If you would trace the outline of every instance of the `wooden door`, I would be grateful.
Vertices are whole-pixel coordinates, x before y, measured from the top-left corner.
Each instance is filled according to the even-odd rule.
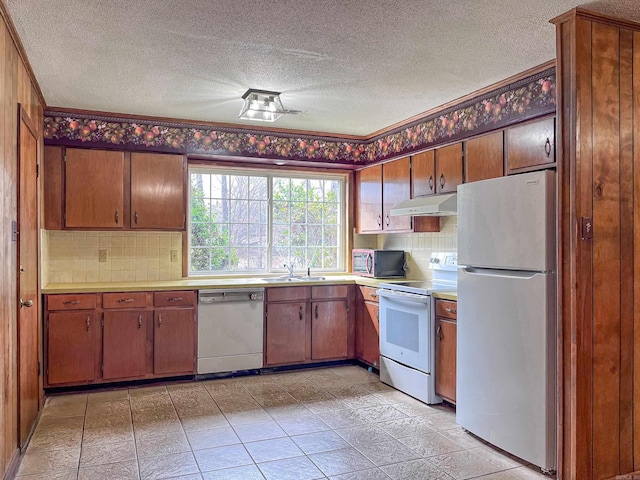
[[[40,348],[38,285],[38,240],[37,179],[36,175],[37,161],[37,131],[24,110],[20,106],[18,190],[18,231],[18,270],[17,274],[18,284],[18,392],[19,414],[19,434],[20,446],[24,447],[30,434],[40,407],[40,381],[39,372]]]
[[[504,176],[504,156],[503,131],[497,132],[472,139],[465,142],[465,183]]]
[[[95,364],[97,351],[96,346],[96,336],[99,328],[98,320],[94,311],[75,311],[71,312],[55,312],[49,313],[47,323],[47,381],[48,385],[83,382],[92,382],[95,377]]]
[[[378,232],[382,230],[382,165],[375,166],[366,168],[356,172],[357,197],[357,229],[358,233],[367,233]]]
[[[435,176],[435,158],[434,154],[435,150],[432,150],[412,156],[412,176],[413,198],[426,195],[434,194],[436,185]]]
[[[127,311],[104,311],[103,341],[103,379],[127,378],[143,376],[147,371],[147,312],[143,310],[131,310]]]
[[[185,228],[186,213],[185,192],[185,171],[186,163],[184,157],[180,155],[168,155],[145,153],[131,153],[131,229],[172,229],[181,230]]]
[[[124,194],[125,160],[123,152],[95,150],[75,149],[68,148],[66,152],[65,173],[65,226],[71,228],[123,228],[124,220]]]
[[[444,318],[436,317],[436,324],[435,381],[435,391],[437,395],[451,402],[455,403],[456,397],[456,322]]]
[[[196,359],[196,327],[195,310],[186,308],[176,309],[167,308],[154,311],[153,370],[155,375],[184,373],[185,374],[195,373]]]
[[[348,313],[345,300],[336,300],[332,301],[311,302],[312,313],[311,350],[311,359],[316,360],[346,358],[348,355]]]
[[[463,158],[462,141],[455,144],[435,150],[436,193],[455,193],[459,184],[463,183]]]
[[[367,302],[364,302],[362,320],[362,327],[361,331],[362,339],[362,360],[366,363],[375,367],[379,367],[379,304],[375,302]]]
[[[555,162],[555,118],[549,118],[544,120],[531,123],[512,128],[506,130],[506,148],[508,169],[510,173],[517,170],[539,166]]]
[[[390,216],[390,210],[401,202],[410,199],[411,191],[411,185],[410,181],[411,171],[411,162],[410,157],[401,159],[390,162],[383,165],[383,231],[411,231],[411,216]]]
[[[266,365],[273,365],[304,362],[307,358],[306,353],[307,331],[307,302],[298,302],[294,303],[267,303],[266,333]]]

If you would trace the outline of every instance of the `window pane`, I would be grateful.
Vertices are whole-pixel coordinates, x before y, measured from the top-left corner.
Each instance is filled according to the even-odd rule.
[[[285,264],[294,264],[297,272],[303,271],[308,266],[317,270],[342,268],[342,259],[337,256],[342,250],[341,220],[343,200],[342,196],[343,180],[277,176],[267,173],[251,176],[212,168],[207,170],[195,168],[190,173],[190,213],[189,246],[190,271],[197,273],[210,273],[270,271],[282,272]]]

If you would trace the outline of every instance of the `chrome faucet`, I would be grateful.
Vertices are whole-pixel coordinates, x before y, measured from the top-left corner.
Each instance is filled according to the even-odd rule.
[[[289,277],[292,278],[294,277],[294,264],[292,263],[288,265],[286,264],[284,264],[284,266],[287,270],[289,273]]]

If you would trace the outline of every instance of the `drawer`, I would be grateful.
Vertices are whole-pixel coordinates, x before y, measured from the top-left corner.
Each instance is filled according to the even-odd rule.
[[[47,308],[49,311],[58,310],[72,310],[95,309],[97,304],[97,298],[96,294],[62,294],[58,295],[47,295]]]
[[[103,308],[106,309],[135,308],[145,308],[147,305],[145,292],[123,292],[121,293],[107,293],[103,294]]]
[[[377,288],[374,287],[360,286],[360,291],[362,296],[365,301],[378,302],[379,302],[378,294],[376,293],[377,289]]]
[[[331,286],[312,286],[311,297],[313,299],[319,299],[342,298],[346,298],[348,294],[349,285],[335,285]]]
[[[162,307],[185,306],[193,307],[196,302],[196,291],[163,291],[161,292],[154,292],[154,298],[153,303],[155,307]]]
[[[435,313],[436,317],[442,317],[457,320],[457,302],[448,300],[436,299],[435,306]]]
[[[309,300],[311,292],[309,287],[273,287],[266,289],[266,297],[268,302],[281,301],[290,301]]]

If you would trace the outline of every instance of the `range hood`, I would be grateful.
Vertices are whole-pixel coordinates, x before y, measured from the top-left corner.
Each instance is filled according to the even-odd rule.
[[[439,195],[420,197],[404,201],[394,207],[390,211],[390,216],[401,216],[405,215],[420,216],[444,216],[457,215],[457,198],[456,194],[448,194],[444,195]]]

